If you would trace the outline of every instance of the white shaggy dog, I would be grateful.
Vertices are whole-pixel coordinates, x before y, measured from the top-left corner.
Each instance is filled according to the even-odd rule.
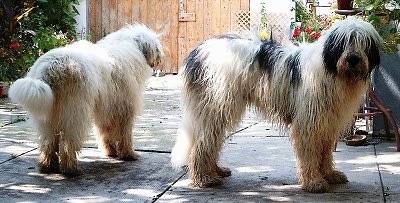
[[[227,131],[235,129],[241,120],[247,106],[253,107],[266,119],[290,128],[290,134],[297,157],[298,172],[302,188],[309,192],[326,192],[330,184],[343,183],[347,181],[345,174],[335,168],[333,161],[333,150],[340,133],[353,120],[353,112],[357,110],[370,82],[370,72],[379,65],[382,40],[371,24],[355,18],[350,18],[337,23],[316,42],[302,47],[283,46],[273,41],[262,41],[231,34],[207,40],[193,50],[185,60],[181,72],[183,77],[184,121],[171,155],[172,164],[177,167],[188,164],[193,186],[204,187],[221,184],[222,178],[231,175],[230,170],[219,166],[218,161]]]
[[[81,174],[76,155],[82,147],[91,127],[93,119],[99,132],[106,154],[111,157],[116,157],[122,160],[134,160],[138,157],[132,147],[132,133],[135,117],[138,113],[142,104],[142,97],[145,87],[145,83],[152,73],[151,67],[159,63],[164,54],[158,35],[143,24],[133,24],[125,27],[111,34],[94,44],[87,41],[79,41],[61,48],[57,48],[50,51],[38,58],[25,77],[16,81],[11,86],[9,92],[10,99],[24,107],[31,115],[36,125],[40,138],[40,156],[39,165],[41,173],[61,173],[67,176],[72,176]]]

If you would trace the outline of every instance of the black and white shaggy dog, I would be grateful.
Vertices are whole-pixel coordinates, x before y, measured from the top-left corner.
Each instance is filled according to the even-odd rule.
[[[267,120],[290,128],[290,135],[297,156],[298,174],[303,189],[309,192],[326,192],[329,188],[329,184],[344,183],[348,181],[344,173],[336,169],[333,162],[333,152],[335,144],[342,130],[346,128],[352,120],[354,111],[357,110],[369,84],[371,71],[380,65],[380,51],[382,40],[372,25],[359,19],[352,18],[336,23],[317,42],[300,47],[283,46],[272,41],[262,41],[231,34],[207,40],[193,50],[185,60],[181,72],[183,79],[184,121],[171,155],[172,164],[177,167],[187,164],[193,186],[206,187],[223,183],[221,178],[231,175],[230,169],[219,166],[218,161],[227,132],[235,129],[241,120],[247,106],[253,107]]]
[[[80,175],[81,171],[78,165],[76,156],[82,147],[94,121],[99,133],[106,155],[123,160],[136,160],[137,156],[132,147],[132,130],[135,118],[142,105],[142,97],[147,80],[152,74],[151,67],[159,63],[164,54],[158,35],[146,26],[141,24],[132,24],[106,36],[95,44],[83,40],[64,47],[51,50],[39,58],[30,69],[25,77],[16,81],[10,88],[9,95],[12,100],[22,105],[31,115],[40,136],[40,156],[39,165],[41,173],[61,173],[68,176]]]

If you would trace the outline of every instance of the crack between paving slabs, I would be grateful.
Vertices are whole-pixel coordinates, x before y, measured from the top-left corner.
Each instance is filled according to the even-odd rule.
[[[380,162],[376,161],[376,164],[379,176],[380,183],[381,187],[383,202],[387,203],[386,197],[390,195],[386,192],[385,191],[385,187],[383,181],[381,172],[379,163]],[[376,145],[375,143],[373,144],[374,148],[374,154],[376,160],[377,158]]]
[[[17,158],[33,151],[38,149],[38,147],[37,147],[35,148],[34,148],[25,152],[22,153],[18,155],[12,155],[12,157],[2,162],[0,162],[0,164],[2,164]]]
[[[3,164],[14,159],[15,159],[28,153],[38,149],[38,147],[36,147],[32,149],[22,153],[18,155],[11,155],[11,158],[8,159],[4,161],[0,162],[0,164]],[[27,120],[24,118],[20,118],[18,115],[18,118],[14,120],[12,120],[8,123],[3,124],[5,125],[0,126],[1,127],[7,126],[13,124],[15,124],[20,122],[24,122]],[[15,143],[21,143],[19,142],[12,142]]]

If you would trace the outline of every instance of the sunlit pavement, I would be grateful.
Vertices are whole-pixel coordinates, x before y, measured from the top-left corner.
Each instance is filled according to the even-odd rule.
[[[46,175],[38,173],[37,163],[38,153],[36,140],[37,136],[23,110],[6,99],[0,100],[0,153],[0,202],[260,202],[279,201],[302,202],[396,202],[400,200],[400,153],[396,151],[394,141],[374,140],[377,144],[355,147],[340,142],[334,155],[337,168],[345,172],[349,180],[348,184],[332,185],[329,192],[321,194],[310,194],[301,190],[297,180],[295,158],[291,144],[286,132],[281,132],[273,126],[260,120],[257,116],[248,111],[241,125],[226,142],[221,159],[221,165],[232,169],[232,176],[225,178],[223,185],[212,188],[199,189],[189,187],[190,181],[185,170],[173,170],[169,162],[170,151],[174,143],[176,132],[182,119],[180,105],[180,88],[179,76],[168,75],[164,77],[151,77],[145,95],[145,107],[136,121],[134,130],[134,147],[141,156],[139,160],[132,162],[123,162],[105,157],[97,147],[96,138],[92,134],[79,155],[79,163],[85,174],[74,178],[67,178],[56,174]]]

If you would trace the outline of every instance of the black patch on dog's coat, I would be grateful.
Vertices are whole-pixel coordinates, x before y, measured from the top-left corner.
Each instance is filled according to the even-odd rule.
[[[207,41],[201,44],[193,50],[190,53],[183,63],[185,68],[184,69],[184,74],[187,75],[189,81],[193,84],[201,84],[204,78],[205,70],[208,67],[204,67],[203,63],[207,56],[203,56],[199,55],[200,51],[201,51],[199,47],[203,44],[208,42]],[[241,39],[240,35],[234,34],[223,34],[225,35],[220,35],[213,38],[216,39],[226,39],[228,40]]]
[[[301,80],[301,76],[300,71],[301,73],[300,57],[300,53],[299,51],[294,53],[289,57],[288,57],[287,61],[286,61],[290,78],[290,83],[293,85],[299,85],[299,84]]]
[[[282,47],[280,45],[272,41],[264,41],[260,48],[260,49],[255,58],[258,60],[261,69],[266,71],[267,74],[269,79],[272,77],[274,71],[274,67],[276,62],[280,56],[282,54],[277,50],[281,50],[278,48]]]
[[[184,70],[183,68],[184,73],[190,82],[190,83],[195,84],[200,83],[204,75],[203,59],[200,58],[199,54],[200,50],[199,47],[198,47],[193,50],[190,53],[186,59],[184,60],[183,64]]]
[[[266,71],[268,77],[270,80],[274,72],[275,65],[283,56],[284,52],[281,45],[273,41],[264,41],[260,48],[260,50],[257,54],[256,58],[260,64],[260,68]],[[285,61],[286,66],[281,68],[288,68],[289,77],[290,84],[294,85],[298,85],[301,80],[301,76],[300,72],[301,67],[299,58],[300,56],[300,52],[296,52]]]

